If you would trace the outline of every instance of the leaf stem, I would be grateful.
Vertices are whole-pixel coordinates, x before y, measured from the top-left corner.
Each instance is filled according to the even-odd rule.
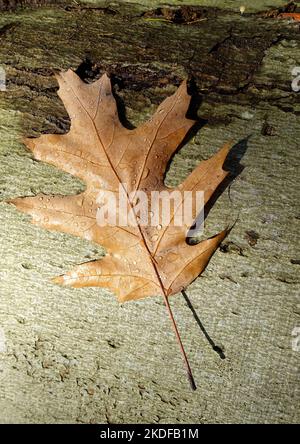
[[[187,372],[188,379],[192,390],[196,390],[196,386],[191,369],[180,335],[177,326],[175,319],[173,315],[163,283],[159,273],[155,259],[148,247],[145,237],[140,225],[137,222],[137,226],[143,241],[144,245],[147,250],[152,262],[156,275],[161,287],[163,293],[164,301],[172,323],[180,348],[184,361]],[[109,164],[119,183],[122,184],[123,189],[126,194],[128,202],[136,219],[136,214],[130,198],[128,193],[121,180],[107,152],[99,134],[95,124],[94,119],[90,116],[96,133],[98,137],[99,141],[102,146],[107,159]]]
[[[165,291],[164,292],[164,301],[172,323],[175,333],[178,342],[180,347],[181,353],[183,357],[185,365],[187,372],[188,379],[192,390],[194,391],[197,388],[195,382],[189,362],[182,342],[178,329],[169,301]]]

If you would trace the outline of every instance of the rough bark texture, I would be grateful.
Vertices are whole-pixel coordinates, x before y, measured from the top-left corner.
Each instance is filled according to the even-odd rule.
[[[198,2],[197,8],[157,9],[159,2],[124,3],[90,2],[82,6],[69,2],[49,2],[32,10],[16,8],[17,2],[10,2],[10,10],[0,14],[0,65],[6,70],[7,90],[0,93],[0,200],[43,193],[67,194],[82,191],[84,184],[48,165],[35,161],[21,142],[21,137],[68,130],[70,120],[56,94],[57,84],[52,76],[53,70],[73,68],[87,81],[93,81],[106,70],[113,78],[123,120],[135,126],[150,115],[159,102],[173,91],[183,78],[189,77],[191,91],[199,93],[191,113],[200,105],[198,113],[205,123],[174,158],[166,178],[168,184],[177,184],[202,159],[207,158],[229,139],[236,141],[235,155],[228,161],[228,167],[236,177],[230,188],[230,199],[225,189],[207,218],[206,237],[221,229],[239,214],[238,222],[201,277],[190,286],[187,293],[195,310],[215,346],[215,351],[203,334],[182,295],[174,296],[171,301],[198,385],[196,393],[190,391],[163,302],[160,297],[119,305],[111,294],[96,288],[76,290],[60,288],[48,280],[78,263],[102,256],[102,248],[73,237],[43,230],[29,224],[29,219],[4,202],[0,204],[1,236],[0,278],[0,422],[53,422],[236,423],[299,422],[299,348],[295,335],[300,324],[300,310],[298,270],[299,220],[296,170],[299,159],[299,94],[291,90],[292,68],[300,65],[299,24],[290,20],[267,18],[260,14],[270,3],[256,0],[243,16],[239,11],[240,2]],[[0,2],[0,9],[7,9],[8,2]],[[272,0],[274,7],[284,3]]]

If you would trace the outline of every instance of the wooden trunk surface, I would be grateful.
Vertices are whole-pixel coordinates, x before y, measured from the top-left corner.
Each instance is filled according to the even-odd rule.
[[[6,91],[0,91],[0,388],[0,422],[157,423],[299,423],[300,300],[299,295],[299,196],[298,189],[300,92],[292,91],[292,68],[300,66],[299,23],[263,15],[262,11],[284,5],[281,1],[254,1],[240,14],[241,1],[185,2],[186,6],[158,9],[159,2],[140,1],[136,2],[43,2],[0,2],[0,65],[6,73]],[[96,79],[106,70],[112,77],[123,121],[136,126],[147,118],[161,101],[173,92],[183,78],[190,78],[190,91],[195,95],[191,112],[197,113],[203,124],[175,157],[166,176],[167,184],[178,184],[200,161],[209,157],[225,142],[231,139],[236,143],[235,154],[228,165],[236,179],[222,193],[209,214],[205,234],[212,235],[239,216],[234,228],[203,274],[187,290],[191,303],[219,353],[207,341],[182,295],[173,296],[171,302],[198,386],[196,393],[190,391],[176,343],[163,302],[158,296],[120,306],[113,295],[100,289],[65,289],[52,284],[50,278],[70,269],[75,264],[101,257],[101,247],[71,236],[43,230],[29,223],[29,219],[4,202],[8,198],[44,193],[67,194],[80,192],[85,184],[51,166],[35,161],[21,142],[22,137],[50,132],[63,133],[69,129],[69,119],[56,93],[57,87],[53,71],[74,68],[86,82]]]

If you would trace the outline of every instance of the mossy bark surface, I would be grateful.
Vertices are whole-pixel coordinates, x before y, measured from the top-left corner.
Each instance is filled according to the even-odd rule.
[[[142,1],[136,2],[36,2],[35,8],[21,7],[18,1],[0,7],[0,65],[6,72],[6,91],[0,91],[0,364],[0,422],[95,423],[271,423],[299,422],[300,301],[299,296],[299,217],[297,183],[300,131],[300,93],[292,90],[293,68],[300,65],[300,43],[299,22],[265,16],[262,12],[270,7],[270,2],[256,1],[242,15],[239,10],[241,1],[189,2],[193,7],[160,8],[162,3]],[[229,188],[223,188],[207,219],[205,237],[210,236],[238,217],[235,226],[202,275],[187,290],[188,296],[210,339],[206,339],[182,295],[173,296],[171,302],[198,386],[197,391],[191,393],[163,301],[158,297],[119,305],[113,295],[101,289],[66,289],[52,284],[50,278],[70,269],[75,264],[101,257],[103,251],[100,246],[64,234],[46,231],[30,224],[29,218],[19,213],[4,201],[19,196],[78,193],[85,188],[83,183],[49,165],[35,161],[22,143],[22,137],[69,131],[69,118],[56,93],[55,70],[73,68],[86,81],[94,81],[105,71],[111,75],[123,122],[135,126],[149,117],[159,103],[174,91],[183,78],[188,78],[194,98],[191,114],[198,112],[202,125],[175,156],[166,177],[167,184],[178,184],[200,161],[209,157],[225,142],[231,139],[235,142],[234,155],[227,161],[233,180]],[[271,0],[274,9],[284,2]]]

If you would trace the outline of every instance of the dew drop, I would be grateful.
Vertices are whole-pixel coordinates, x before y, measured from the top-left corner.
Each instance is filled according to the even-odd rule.
[[[39,200],[42,201],[43,201],[43,197],[40,197]]]
[[[159,114],[163,113],[165,110],[163,108],[159,110]]]
[[[87,240],[92,240],[92,233],[88,231],[89,232],[85,232],[84,235]]]
[[[161,230],[162,229],[162,225],[160,224],[159,225],[158,224],[156,228],[158,229],[156,230]]]

